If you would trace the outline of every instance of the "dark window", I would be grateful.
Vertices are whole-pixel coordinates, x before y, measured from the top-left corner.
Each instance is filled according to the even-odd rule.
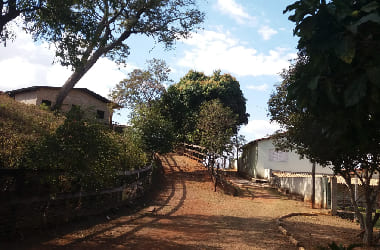
[[[41,104],[43,104],[47,106],[51,106],[51,104],[52,104],[50,100],[42,100]]]
[[[105,112],[101,110],[97,110],[97,116],[95,116],[99,119],[104,119],[104,116]]]

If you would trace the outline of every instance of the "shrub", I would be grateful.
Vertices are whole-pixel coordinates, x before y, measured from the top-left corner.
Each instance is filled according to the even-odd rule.
[[[55,129],[63,123],[64,118],[53,114],[53,113],[45,110],[41,110],[39,107],[32,105],[28,105],[17,102],[5,94],[0,94],[0,168],[19,168],[20,166],[22,157],[24,152],[29,145],[39,140],[45,136],[54,133]]]
[[[78,109],[74,109],[68,113],[67,118],[64,123],[58,128],[54,134],[48,135],[40,142],[32,144],[24,157],[23,167],[30,169],[50,171],[62,174],[49,175],[43,180],[44,184],[48,185],[51,192],[70,192],[82,190],[95,191],[120,185],[120,171],[143,167],[147,163],[145,155],[130,133],[119,134],[111,130],[105,125],[89,121],[83,119],[83,113]]]

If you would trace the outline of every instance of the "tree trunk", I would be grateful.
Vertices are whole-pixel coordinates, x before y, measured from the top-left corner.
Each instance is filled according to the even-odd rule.
[[[366,208],[365,228],[365,231],[363,239],[363,243],[368,246],[373,244],[373,233],[372,214],[372,205],[373,204],[369,203]]]
[[[80,69],[76,70],[75,70],[70,77],[69,77],[61,88],[56,98],[55,104],[52,106],[52,110],[56,110],[60,109],[62,105],[64,100],[70,91],[83,76],[86,72],[84,70]]]
[[[345,178],[346,184],[349,189],[351,200],[356,216],[359,220],[361,229],[364,230],[363,240],[363,244],[369,246],[374,243],[373,230],[374,225],[372,217],[372,212],[374,205],[376,199],[372,199],[372,189],[370,186],[370,180],[367,175],[367,178],[362,178],[365,180],[361,180],[363,188],[365,191],[366,212],[366,216],[365,220],[361,212],[359,211],[357,202],[355,199],[355,191],[351,182],[351,176],[344,176]]]
[[[22,13],[18,10],[17,9],[17,5],[16,0],[9,0],[8,3],[8,9],[3,13],[5,7],[4,6],[4,1],[0,4],[1,10],[2,12],[0,16],[0,34],[1,36],[3,32],[5,27],[9,22],[13,20],[21,14]]]
[[[215,174],[215,179],[214,188],[214,192],[218,191],[217,190],[217,184],[219,176],[218,177],[219,168],[219,164],[218,162],[217,167]]]
[[[62,104],[64,99],[65,99],[69,92],[77,83],[92,67],[102,55],[104,55],[113,49],[120,44],[126,39],[130,36],[131,32],[128,30],[123,33],[117,40],[106,46],[99,47],[86,61],[85,58],[82,62],[82,66],[76,68],[72,75],[69,77],[62,87],[60,91],[57,96],[55,105],[52,108],[54,111],[60,108]],[[87,54],[91,54],[92,48],[87,48]],[[86,58],[86,56],[83,57]]]
[[[351,177],[349,176],[344,176],[344,177],[346,184],[347,188],[348,186],[351,202],[351,203],[354,209],[355,214],[359,221],[361,229],[365,229],[365,224],[363,216],[358,209],[358,205],[355,199],[355,192],[351,182]]]
[[[316,165],[315,167],[315,162],[313,162],[312,167],[312,190],[311,199],[312,205],[311,205],[313,209],[315,206],[315,169]]]
[[[365,191],[366,210],[365,227],[365,231],[363,239],[363,243],[367,245],[372,245],[373,243],[373,233],[372,212],[374,203],[372,197],[372,189],[370,185],[370,177],[369,179],[368,174],[367,172],[364,180],[366,181],[362,184]]]
[[[83,65],[75,69],[73,73],[67,80],[61,88],[57,96],[55,104],[52,108],[54,110],[60,109],[61,105],[71,89],[75,86],[80,79],[87,73],[102,55],[108,51],[107,49],[102,48],[98,48],[90,58],[84,62],[83,61]]]

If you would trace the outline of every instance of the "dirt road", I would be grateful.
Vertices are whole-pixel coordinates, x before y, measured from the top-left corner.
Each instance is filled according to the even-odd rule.
[[[306,208],[304,203],[291,200],[282,199],[277,195],[261,188],[252,194],[245,197],[236,197],[219,192],[213,192],[213,185],[204,167],[189,159],[175,154],[169,154],[162,157],[166,181],[162,189],[154,200],[150,201],[147,207],[131,215],[123,215],[116,218],[102,221],[61,234],[52,239],[41,242],[26,245],[22,242],[7,247],[35,249],[296,249],[285,236],[280,233],[274,220],[283,215],[294,212],[310,212],[311,209]]]

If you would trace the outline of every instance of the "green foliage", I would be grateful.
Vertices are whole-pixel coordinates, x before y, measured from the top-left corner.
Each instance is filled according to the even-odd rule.
[[[115,181],[117,177],[117,171],[122,169],[119,160],[119,144],[109,136],[109,132],[103,125],[95,123],[88,123],[82,120],[75,120],[71,116],[66,119],[64,124],[58,128],[54,134],[46,136],[44,139],[37,143],[33,144],[26,154],[22,167],[29,169],[62,171],[64,175],[54,180],[48,179],[49,184],[54,184],[53,188],[60,191],[67,191],[61,185],[69,186],[69,191],[90,190],[96,190],[112,185]],[[64,181],[59,181],[59,179],[64,179]]]
[[[71,8],[73,17],[65,15],[57,20],[56,15],[61,16],[61,14],[53,11],[40,12],[41,19],[34,23],[30,28],[38,37],[42,37],[53,43],[58,42],[57,47],[57,55],[60,61],[64,65],[70,65],[75,69],[83,67],[87,64],[90,59],[100,53],[100,56],[107,56],[119,62],[124,62],[129,53],[129,47],[125,41],[132,35],[139,34],[155,38],[158,42],[162,42],[168,47],[172,46],[174,41],[182,37],[187,37],[203,21],[204,15],[197,8],[195,0],[152,0],[146,1],[134,0],[130,1],[122,0],[90,1],[86,0],[84,1],[75,1]]]
[[[140,148],[138,142],[130,132],[127,132],[123,135],[114,132],[107,127],[96,122],[90,122],[83,119],[83,113],[80,109],[74,108],[69,113],[64,123],[54,133],[31,145],[24,156],[22,167],[29,169],[51,171],[62,174],[51,176],[45,180],[46,185],[50,185],[50,192],[63,192],[85,190],[98,190],[111,187],[118,185],[118,173],[123,170],[135,169],[140,168],[146,165],[147,161],[146,155]]]
[[[277,121],[283,128],[283,134],[278,134],[278,145],[292,149],[313,161],[325,165],[332,164],[334,171],[344,177],[349,188],[351,196],[354,197],[351,181],[351,173],[358,177],[365,190],[365,201],[368,213],[372,213],[379,189],[370,185],[370,180],[375,172],[380,170],[380,80],[377,76],[380,68],[380,55],[373,52],[380,51],[380,8],[379,1],[366,0],[358,1],[305,1],[296,1],[284,11],[294,11],[289,19],[295,22],[296,26],[294,34],[300,37],[298,44],[299,58],[288,71],[283,72],[284,82],[279,86],[269,102],[269,110],[273,120]],[[373,243],[373,222],[368,215],[365,221],[358,209],[356,201],[352,198],[353,205],[361,225],[365,230],[363,241],[367,245]]]
[[[130,1],[122,0],[88,1],[78,1],[69,9],[74,14],[74,18],[55,19],[55,13],[47,13],[41,12],[41,17],[28,29],[34,34],[36,39],[45,39],[50,43],[56,45],[56,58],[62,65],[71,66],[74,72],[65,83],[57,97],[54,109],[59,108],[67,94],[95,63],[101,57],[107,57],[119,63],[125,63],[130,51],[127,41],[132,35],[141,35],[153,38],[156,42],[165,44],[165,48],[171,48],[176,40],[187,37],[194,31],[198,29],[204,18],[204,14],[197,9],[196,0],[151,0],[147,1],[135,0]]]
[[[148,68],[147,70],[136,69],[129,73],[127,78],[120,82],[112,91],[111,96],[114,101],[119,104],[125,107],[129,107],[133,109],[140,105],[145,104],[150,105],[162,95],[165,91],[164,84],[170,82],[169,76],[170,70],[165,61],[157,59],[147,60]]]
[[[135,131],[132,127],[127,127],[124,131],[123,135],[119,136],[118,134],[113,134],[115,140],[119,141],[121,145],[122,165],[124,169],[125,167],[138,169],[146,166],[149,162],[146,154],[143,149],[144,148],[142,143],[141,138]]]
[[[224,107],[222,103],[218,100],[213,100],[204,103],[201,105],[197,125],[197,130],[196,132],[199,137],[200,146],[201,145],[205,147],[212,153],[222,155],[227,148],[230,142],[231,138],[234,134],[232,129],[236,126],[237,120],[237,115],[235,115],[229,107]]]
[[[155,104],[151,106],[141,105],[133,112],[131,122],[133,126],[134,132],[139,136],[143,150],[148,153],[152,155],[157,152],[160,153],[166,153],[172,150],[174,140],[173,127],[172,123],[161,114],[161,110],[159,106]]]
[[[298,76],[299,80],[307,84],[289,86],[289,94],[298,100],[299,104],[321,114],[327,114],[326,110],[338,111],[342,109],[351,109],[352,117],[358,120],[363,118],[362,111],[366,110],[366,115],[378,112],[380,89],[380,56],[373,51],[380,51],[380,1],[364,0],[362,1],[323,1],[299,1],[287,7],[287,11],[295,10],[295,14],[288,18],[296,23],[295,34],[300,37],[298,48],[303,55],[307,57],[307,63],[303,65]]]
[[[52,27],[62,22],[62,20],[70,20],[73,22],[79,18],[71,9],[77,1],[75,0],[67,0],[63,1],[59,0],[2,0],[0,3],[1,16],[0,17],[0,43],[4,43],[5,46],[8,40],[12,40],[16,37],[12,29],[7,25],[16,18],[20,18],[23,22],[23,29],[38,22],[42,25],[49,25]],[[48,17],[47,12],[51,15]]]
[[[147,164],[146,154],[141,150],[140,143],[130,130],[124,134],[115,133],[106,126],[98,123],[84,120],[82,110],[75,108],[68,113],[66,120],[56,116],[50,111],[42,110],[36,106],[19,103],[4,95],[0,95],[0,152],[1,168],[19,168],[35,170],[43,176],[42,180],[44,185],[51,194],[61,192],[73,192],[83,190],[98,190],[116,186],[120,183],[118,174],[120,170],[125,170],[141,168]]]
[[[27,149],[28,145],[38,141],[45,136],[54,133],[55,129],[63,123],[64,119],[61,117],[55,116],[53,113],[43,110],[36,106],[32,105],[27,105],[17,102],[8,96],[6,95],[0,95],[0,168],[19,168],[20,166],[24,151]]]
[[[248,123],[249,114],[246,113],[246,101],[240,88],[239,82],[235,78],[228,74],[221,75],[220,71],[216,71],[212,76],[207,76],[202,73],[193,71],[189,71],[178,83],[169,87],[167,91],[162,97],[161,104],[164,115],[173,121],[174,128],[178,136],[178,140],[192,140],[191,136],[195,130],[201,105],[205,102],[217,99],[225,106],[230,108],[232,112],[238,115],[238,121],[232,129],[236,133],[239,125]]]

